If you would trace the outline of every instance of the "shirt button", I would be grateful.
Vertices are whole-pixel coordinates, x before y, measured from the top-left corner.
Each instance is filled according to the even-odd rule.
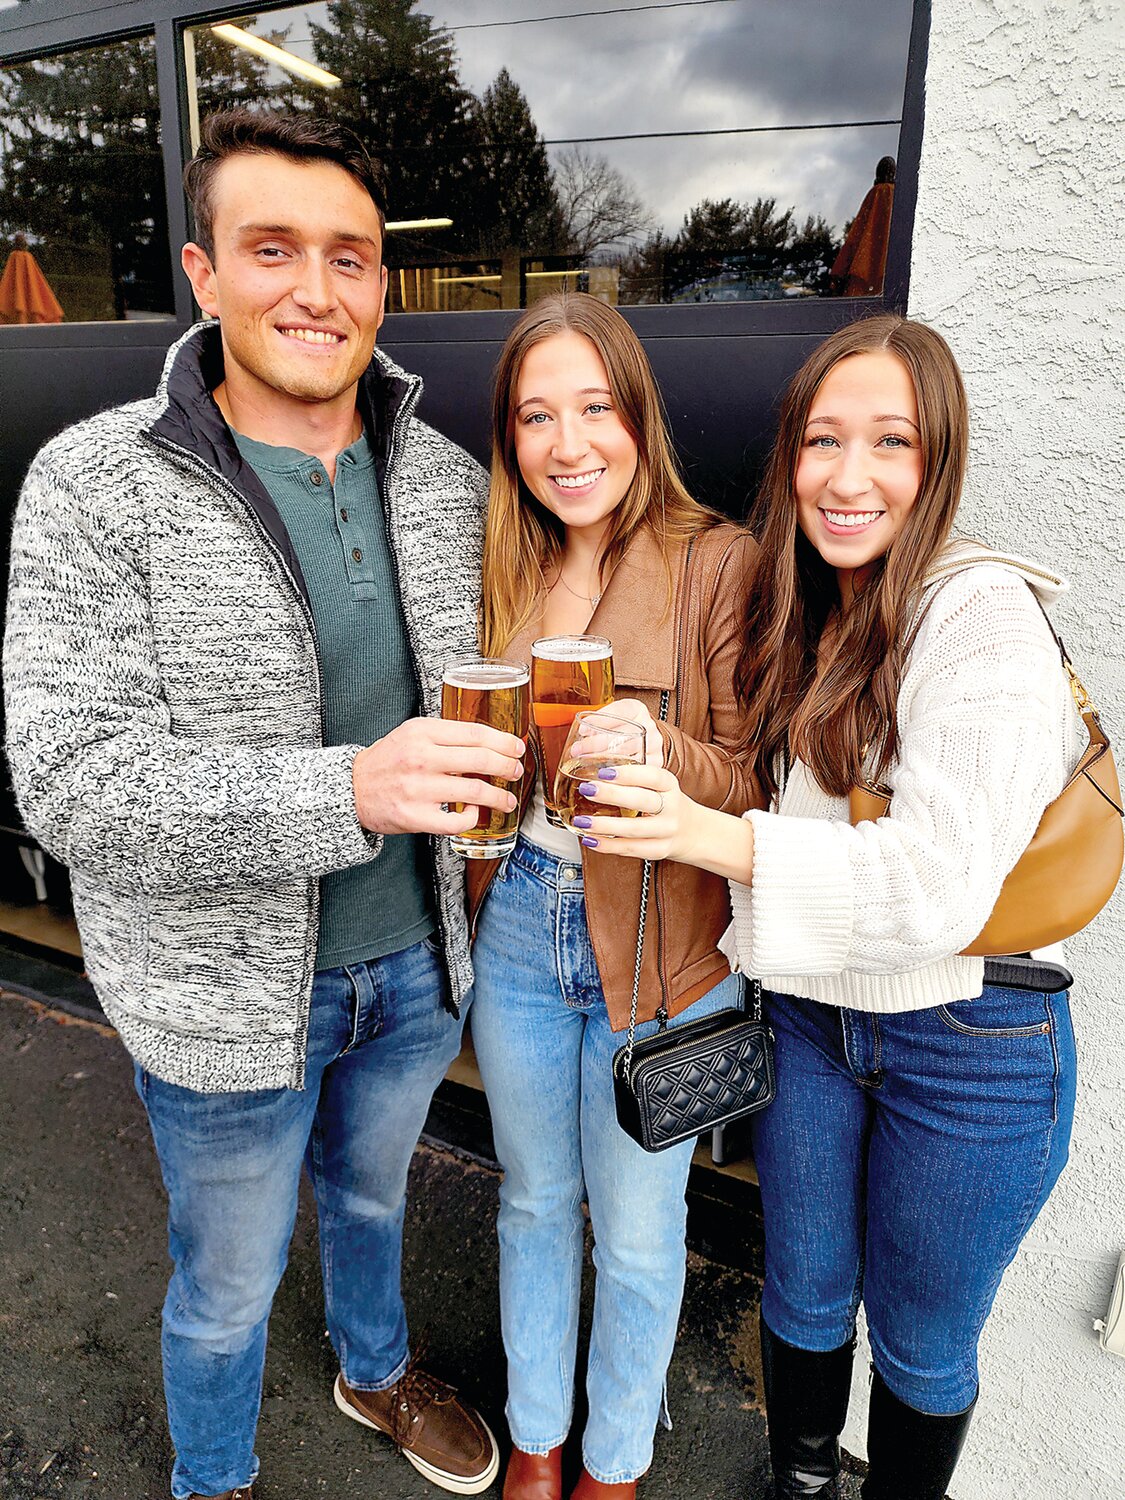
[[[320,487],[324,481],[324,476],[319,470],[313,470],[310,475],[310,482],[316,487]]]
[[[341,508],[340,512],[340,516],[343,521],[346,522],[348,521],[348,512],[346,508]]]
[[[353,559],[358,563],[362,561],[363,555],[362,550],[356,547],[352,552]]]

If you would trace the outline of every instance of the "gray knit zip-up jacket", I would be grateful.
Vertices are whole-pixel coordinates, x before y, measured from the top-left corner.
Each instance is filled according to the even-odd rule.
[[[318,876],[378,857],[380,840],[361,829],[354,810],[350,765],[360,746],[323,747],[319,666],[312,620],[297,559],[265,489],[240,456],[209,392],[222,376],[218,326],[204,323],[173,345],[155,398],[108,410],[60,434],[39,453],[26,477],[15,520],[5,656],[8,755],[26,827],[69,869],[87,969],[106,1013],[141,1066],[169,1082],[208,1092],[302,1086],[318,922]],[[422,385],[378,351],[360,386],[361,406],[371,435],[423,714],[438,714],[443,664],[475,647],[486,475],[468,454],[413,417]],[[448,1006],[455,1010],[471,983],[461,861],[443,839],[433,839],[435,901],[449,978]]]

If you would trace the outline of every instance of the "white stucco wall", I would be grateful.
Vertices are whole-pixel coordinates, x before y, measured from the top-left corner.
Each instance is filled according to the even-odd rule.
[[[1116,739],[1118,768],[1125,770],[1125,129],[1125,4],[1120,0],[933,0],[925,127],[911,277],[910,312],[945,333],[963,365],[973,411],[970,482],[963,518],[968,529],[1002,546],[1052,562],[1073,582],[1054,616]],[[959,1500],[1119,1500],[1125,1496],[1125,1360],[1101,1352],[1090,1324],[1104,1314],[1125,1231],[1125,905],[1120,892],[1092,929],[1068,943],[1081,1078],[1070,1164],[1006,1277],[981,1346],[982,1396],[952,1493]],[[867,1382],[865,1359],[859,1365],[845,1446],[863,1456]]]

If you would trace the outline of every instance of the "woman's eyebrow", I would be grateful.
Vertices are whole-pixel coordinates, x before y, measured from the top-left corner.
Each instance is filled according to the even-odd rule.
[[[874,423],[898,422],[912,427],[916,432],[920,432],[918,425],[911,419],[899,414],[880,414],[871,419]],[[807,419],[806,426],[823,424],[837,426],[841,425],[840,419],[832,416],[824,415],[822,416],[812,416]]]
[[[611,392],[605,388],[581,388],[575,393],[582,396],[597,395],[612,396]],[[515,409],[518,413],[524,406],[531,404],[549,404],[545,398],[540,396],[531,396],[518,403]]]

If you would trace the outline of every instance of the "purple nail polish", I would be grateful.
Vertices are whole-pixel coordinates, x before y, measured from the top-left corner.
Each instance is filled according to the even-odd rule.
[[[588,829],[592,826],[592,818],[584,815],[577,815],[572,820],[573,826],[577,828]]]
[[[583,835],[580,839],[580,843],[585,847],[593,849],[598,847],[598,840],[588,835]]]
[[[617,769],[612,766],[604,766],[598,769],[598,778],[604,780],[614,780],[617,775]]]
[[[579,786],[579,794],[585,797],[590,798],[595,797],[597,792],[596,784],[589,782],[582,782]]]

